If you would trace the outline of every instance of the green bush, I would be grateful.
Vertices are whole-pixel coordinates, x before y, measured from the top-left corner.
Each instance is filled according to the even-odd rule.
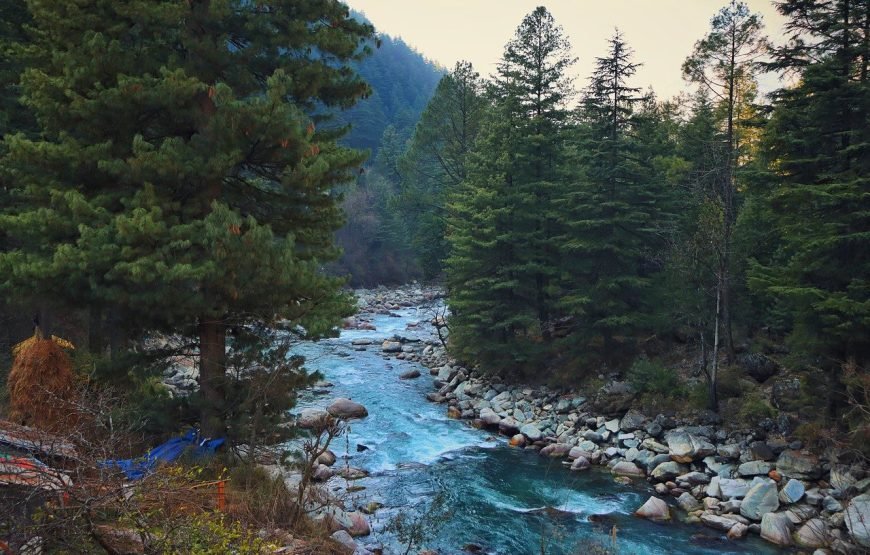
[[[657,361],[652,361],[642,358],[635,361],[627,373],[628,380],[639,393],[648,393],[671,397],[680,396],[683,392],[683,385],[675,371],[666,367]]]
[[[756,424],[760,419],[773,417],[777,414],[775,410],[759,391],[747,391],[740,400],[740,407],[737,415],[740,420],[748,424]]]

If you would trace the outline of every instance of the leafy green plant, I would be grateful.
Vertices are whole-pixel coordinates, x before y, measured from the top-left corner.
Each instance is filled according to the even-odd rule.
[[[737,415],[740,420],[749,424],[753,424],[764,418],[769,418],[776,415],[776,411],[763,396],[762,393],[756,390],[752,390],[745,393],[741,399],[740,406]]]
[[[676,372],[657,361],[653,361],[641,357],[634,362],[628,372],[628,380],[638,392],[657,394],[668,396],[679,396],[683,391],[683,385]]]

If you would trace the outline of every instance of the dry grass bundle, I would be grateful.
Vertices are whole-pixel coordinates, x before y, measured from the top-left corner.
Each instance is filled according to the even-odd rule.
[[[74,377],[71,360],[63,347],[72,347],[68,341],[53,337],[45,340],[38,331],[32,337],[20,343],[13,348],[14,360],[7,380],[12,420],[47,430],[57,430],[73,416],[74,411],[71,403],[74,392]]]

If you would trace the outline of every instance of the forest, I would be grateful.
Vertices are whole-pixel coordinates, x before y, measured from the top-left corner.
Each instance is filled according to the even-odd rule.
[[[114,545],[119,529],[135,531],[142,552],[263,553],[264,543],[306,542],[298,553],[342,553],[339,529],[360,536],[364,512],[350,502],[336,514],[309,508],[321,502],[313,483],[368,474],[351,466],[349,420],[370,417],[350,393],[332,402],[327,413],[309,400],[339,383],[331,357],[342,348],[352,373],[371,364],[367,346],[383,343],[377,354],[430,368],[437,392],[426,397],[541,454],[560,437],[615,444],[597,455],[602,464],[620,465],[642,435],[663,451],[650,451],[650,469],[637,469],[646,478],[660,463],[654,453],[706,475],[721,461],[678,454],[662,433],[661,420],[722,427],[720,443],[739,436],[741,464],[772,460],[757,441],[823,455],[825,523],[866,546],[845,508],[870,458],[870,0],[775,0],[787,34],[775,41],[748,4],[733,0],[712,13],[708,27],[682,61],[685,92],[669,99],[636,82],[644,60],[617,27],[594,60],[594,71],[585,80],[572,77],[577,60],[565,30],[544,5],[533,9],[518,24],[494,71],[485,76],[467,60],[445,69],[403,39],[378,32],[365,14],[335,0],[6,0],[0,5],[0,433],[47,433],[77,447],[81,456],[63,458],[77,512],[43,503],[45,520],[22,503],[29,525],[0,517],[0,552],[8,541],[44,541],[49,552],[126,552]],[[228,447],[208,464],[186,463],[147,476],[154,495],[125,496],[129,476],[104,470],[193,428],[196,438]],[[410,548],[424,546],[440,497],[408,521],[401,512],[380,532]],[[617,435],[633,410],[657,417],[658,434]],[[522,416],[540,427],[498,425],[515,418],[492,407],[509,392]],[[375,339],[355,336],[392,317],[407,328]],[[229,482],[229,510],[199,489]],[[714,496],[678,482],[673,498],[689,492],[691,507]],[[630,393],[627,405],[599,402],[614,386]],[[849,487],[836,488],[838,466],[851,465]],[[762,75],[779,77],[776,90],[762,91]],[[329,469],[346,441],[343,470]],[[0,440],[0,466],[11,460]]]
[[[724,373],[729,397],[739,396],[738,379],[760,366],[782,365],[799,372],[817,413],[837,419],[847,413],[864,423],[858,443],[866,442],[867,424],[853,402],[866,403],[870,290],[868,286],[868,187],[870,93],[866,2],[778,1],[777,9],[788,18],[786,46],[772,47],[759,16],[737,1],[719,10],[682,65],[684,79],[695,91],[667,100],[637,86],[632,79],[642,60],[617,30],[602,49],[587,83],[573,83],[568,74],[575,60],[563,30],[543,6],[526,16],[505,48],[496,73],[487,80],[463,62],[442,79],[396,166],[403,192],[404,225],[425,276],[443,276],[449,290],[451,346],[457,357],[497,374],[573,385],[598,375],[601,369],[634,372],[642,384],[655,384],[657,395],[682,397],[679,380],[668,375],[675,351],[706,377],[707,390],[696,392],[700,405],[719,410],[718,384]],[[777,71],[786,85],[766,96],[759,95],[757,78],[763,71]]]

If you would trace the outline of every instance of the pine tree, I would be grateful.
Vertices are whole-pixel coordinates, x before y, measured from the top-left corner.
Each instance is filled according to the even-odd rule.
[[[562,257],[566,274],[572,277],[571,287],[563,299],[566,308],[574,317],[575,327],[586,339],[584,346],[600,337],[604,360],[613,361],[617,336],[631,336],[648,325],[648,294],[651,281],[650,251],[658,239],[658,226],[663,197],[662,186],[637,136],[640,119],[636,110],[644,100],[639,88],[628,85],[639,64],[632,61],[632,52],[618,32],[609,41],[608,55],[596,59],[596,67],[582,103],[578,136],[578,165],[582,171],[573,190],[565,197],[567,236]]]
[[[547,9],[539,7],[524,19],[505,48],[490,94],[495,106],[491,116],[499,119],[488,124],[467,179],[452,206],[457,211],[451,214],[451,253],[448,278],[453,296],[452,306],[459,347],[474,355],[486,351],[494,358],[514,359],[518,368],[537,362],[549,343],[559,287],[559,252],[555,240],[560,235],[558,205],[562,195],[565,148],[566,104],[571,91],[566,72],[575,61],[569,54],[571,46]]]
[[[31,3],[35,32],[32,51],[52,53],[30,66],[22,80],[26,101],[39,117],[43,139],[11,138],[4,167],[24,183],[25,210],[3,219],[20,239],[21,248],[3,255],[0,264],[12,280],[29,282],[39,294],[62,289],[89,304],[116,308],[140,331],[151,329],[178,331],[198,337],[203,432],[214,436],[223,432],[227,332],[254,322],[284,323],[289,330],[304,328],[308,338],[330,333],[349,306],[337,289],[341,281],[321,275],[320,263],[336,255],[331,234],[341,221],[333,186],[350,178],[363,159],[360,153],[335,145],[344,130],[327,125],[328,110],[350,106],[369,89],[347,65],[366,52],[363,42],[371,37],[371,28],[350,18],[346,5],[329,0],[253,2],[185,2],[131,0],[87,4]]]
[[[448,252],[446,237],[446,200],[448,193],[467,177],[467,159],[479,133],[486,106],[480,76],[468,62],[458,62],[452,72],[444,76],[417,124],[408,149],[400,161],[402,189],[397,207],[411,226],[411,238],[426,276],[433,277],[440,273]]]
[[[870,4],[865,1],[844,0],[822,3],[795,0],[777,3],[779,11],[790,19],[787,27],[792,35],[787,47],[778,49],[773,67],[798,73],[800,79],[795,86],[777,91],[771,122],[765,133],[765,154],[775,178],[762,193],[782,243],[778,255],[757,263],[750,273],[750,285],[755,291],[775,298],[790,312],[794,350],[829,372],[829,409],[833,413],[844,404],[838,395],[841,366],[850,360],[865,370],[870,357],[870,286],[867,279],[870,274],[870,196],[870,131],[866,125],[870,114],[870,34]]]
[[[717,193],[721,214],[721,235],[719,257],[716,323],[721,320],[725,349],[729,361],[734,361],[734,349],[732,317],[732,242],[734,225],[737,219],[737,175],[742,149],[741,116],[746,116],[747,106],[755,97],[754,65],[767,51],[768,47],[760,15],[751,13],[745,3],[731,0],[730,4],[720,10],[712,20],[710,32],[696,44],[693,52],[682,65],[685,78],[707,89],[719,102],[723,113],[725,152],[726,156],[722,159],[724,174]],[[718,340],[714,349],[718,353]]]

